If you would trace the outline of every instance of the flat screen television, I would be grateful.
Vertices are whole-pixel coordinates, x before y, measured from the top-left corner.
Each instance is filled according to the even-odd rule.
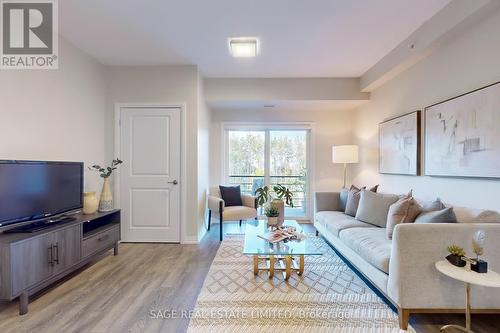
[[[24,161],[12,161],[0,160],[0,228],[20,223],[38,220],[82,208],[83,204],[83,163],[79,162]]]

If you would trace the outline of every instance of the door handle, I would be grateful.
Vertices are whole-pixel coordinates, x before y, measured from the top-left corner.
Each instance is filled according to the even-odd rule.
[[[53,246],[55,250],[55,258],[54,260],[55,264],[59,264],[59,250],[58,243],[57,243]]]
[[[169,183],[175,185],[179,184],[178,183],[178,181],[177,180],[173,180],[173,181],[167,183]]]
[[[54,265],[53,256],[53,249],[52,251],[53,245],[51,244],[48,248],[48,264],[52,266]]]

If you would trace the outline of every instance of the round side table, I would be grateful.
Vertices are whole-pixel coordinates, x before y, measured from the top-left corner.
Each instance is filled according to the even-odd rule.
[[[460,330],[464,332],[472,333],[471,329],[470,298],[470,286],[475,285],[487,287],[491,287],[500,288],[500,274],[490,270],[486,273],[478,273],[470,270],[469,263],[464,267],[458,267],[453,265],[446,260],[435,262],[436,269],[445,275],[454,279],[465,283],[466,299],[466,326],[464,327],[456,325],[446,325],[441,328],[439,332],[445,332],[445,330],[452,327]]]

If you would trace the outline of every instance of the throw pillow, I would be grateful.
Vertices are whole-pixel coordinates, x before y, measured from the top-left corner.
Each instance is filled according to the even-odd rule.
[[[345,198],[345,202],[344,213],[353,217],[355,217],[359,205],[360,195],[360,191],[366,189],[366,186],[360,189],[353,185],[352,185],[348,192],[347,189],[342,189],[346,191],[344,195],[341,190],[341,204],[342,206],[343,195]],[[377,192],[378,186],[380,185],[374,185],[369,191],[373,192]]]
[[[410,205],[410,198],[401,198],[396,202],[389,207],[388,216],[387,215],[386,235],[388,239],[392,239],[393,232],[396,225],[403,223],[407,217],[408,212]]]
[[[389,207],[396,202],[400,198],[396,195],[392,194],[382,194],[376,193],[369,191],[363,190],[360,195],[359,206],[355,218],[358,220],[378,226],[385,227],[387,223],[387,219]]]
[[[453,223],[457,222],[455,214],[452,207],[449,207],[444,209],[435,211],[425,212],[422,213],[416,218],[415,223]]]
[[[221,196],[225,203],[226,208],[227,207],[232,206],[240,206],[244,205],[242,203],[240,186],[236,186],[219,186],[220,192],[221,192]]]
[[[436,198],[436,200],[432,202],[427,202],[422,204],[422,211],[425,212],[435,211],[442,210],[446,208],[445,206],[440,199],[441,198]]]
[[[400,199],[395,203],[390,206],[388,213],[386,230],[388,239],[392,239],[393,232],[396,225],[402,223],[410,223],[414,222],[416,218],[421,212],[422,208],[412,196],[412,190],[407,195]]]
[[[340,211],[345,212],[347,203],[349,190],[346,188],[342,188],[340,192]]]
[[[360,198],[360,193],[361,189],[360,189],[355,186],[353,184],[348,192],[345,210],[345,214],[355,217],[358,207]]]

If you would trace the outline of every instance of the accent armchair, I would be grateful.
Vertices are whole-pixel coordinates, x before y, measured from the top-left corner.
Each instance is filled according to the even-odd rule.
[[[220,229],[220,242],[223,238],[223,222],[228,221],[239,221],[240,227],[243,220],[253,219],[257,219],[257,200],[255,196],[241,194],[243,206],[230,206],[226,207],[224,201],[221,196],[220,191],[218,187],[214,187],[209,190],[208,203],[209,212],[208,219],[208,230],[210,230],[212,212],[219,215]]]

